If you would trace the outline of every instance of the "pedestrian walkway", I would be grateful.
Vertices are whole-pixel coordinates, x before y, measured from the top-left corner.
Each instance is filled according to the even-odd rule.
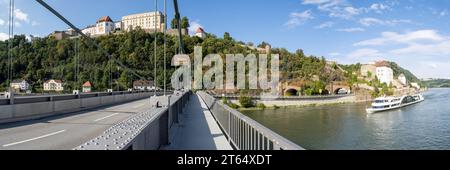
[[[173,132],[173,136],[170,136],[171,140],[171,144],[165,149],[174,150],[232,150],[232,148],[206,105],[203,101],[198,95],[194,94],[195,95],[191,95],[190,99],[183,112],[180,116],[180,123],[174,125]]]

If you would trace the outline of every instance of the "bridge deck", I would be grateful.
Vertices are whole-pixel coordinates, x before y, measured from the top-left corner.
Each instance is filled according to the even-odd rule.
[[[144,111],[150,109],[147,98],[141,100],[110,106],[82,111],[70,114],[50,117],[41,119],[0,125],[0,150],[69,150],[74,148],[102,133],[107,129],[113,125],[124,120],[133,115]]]
[[[174,133],[171,137],[171,145],[165,149],[172,150],[232,150],[231,146],[222,132],[208,108],[201,98],[197,95],[193,94],[190,99],[184,111],[180,116],[180,123],[175,125],[174,124],[175,128],[173,128]]]

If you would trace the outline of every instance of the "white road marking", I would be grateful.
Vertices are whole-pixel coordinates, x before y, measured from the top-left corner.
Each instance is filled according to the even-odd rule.
[[[2,145],[3,147],[7,147],[15,145],[24,143],[29,142],[35,140],[36,140],[47,137],[55,135],[61,133],[65,132],[67,130],[63,130],[56,132],[52,133],[37,137],[21,141],[13,143]]]
[[[131,108],[135,109],[145,106],[147,103],[143,103],[145,104],[136,105],[138,106],[134,106]]]
[[[120,113],[115,113],[110,115],[94,120],[94,122],[97,122],[105,119],[119,114]]]

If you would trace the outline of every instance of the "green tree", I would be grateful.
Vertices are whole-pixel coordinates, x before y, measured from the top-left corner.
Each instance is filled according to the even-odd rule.
[[[176,18],[173,18],[171,22],[171,29],[177,29],[178,27],[178,22]]]
[[[242,92],[240,95],[239,100],[240,105],[245,108],[254,107],[254,104],[250,97],[246,96],[248,95]]]
[[[232,41],[233,39],[230,34],[231,33],[225,32],[223,38],[225,40],[227,40]]]
[[[268,44],[270,47],[270,44],[264,41],[256,47],[261,48],[265,48]]]
[[[186,29],[190,27],[189,19],[187,17],[183,17],[181,21],[181,27],[182,29]]]

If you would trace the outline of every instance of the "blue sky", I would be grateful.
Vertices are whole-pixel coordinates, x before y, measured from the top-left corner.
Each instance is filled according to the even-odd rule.
[[[376,60],[384,59],[397,62],[402,66],[410,70],[421,78],[450,78],[450,0],[380,0],[374,1],[362,0],[216,0],[179,0],[180,11],[183,16],[187,16],[191,19],[192,30],[199,26],[204,27],[205,31],[221,36],[225,31],[230,32],[235,39],[257,44],[264,40],[276,47],[284,47],[291,51],[302,48],[306,54],[321,56],[345,64],[360,62],[367,63]],[[114,20],[118,20],[124,15],[154,10],[154,0],[45,0],[51,5],[79,27],[84,27],[95,22],[98,17],[109,15]],[[36,2],[31,0],[16,0],[16,33],[41,36],[45,36],[55,30],[62,30],[68,27],[47,11]],[[0,39],[5,38],[7,31],[7,24],[8,0],[0,0]],[[169,6],[169,19],[173,16],[172,0],[168,0]],[[159,0],[160,8],[163,1]]]

